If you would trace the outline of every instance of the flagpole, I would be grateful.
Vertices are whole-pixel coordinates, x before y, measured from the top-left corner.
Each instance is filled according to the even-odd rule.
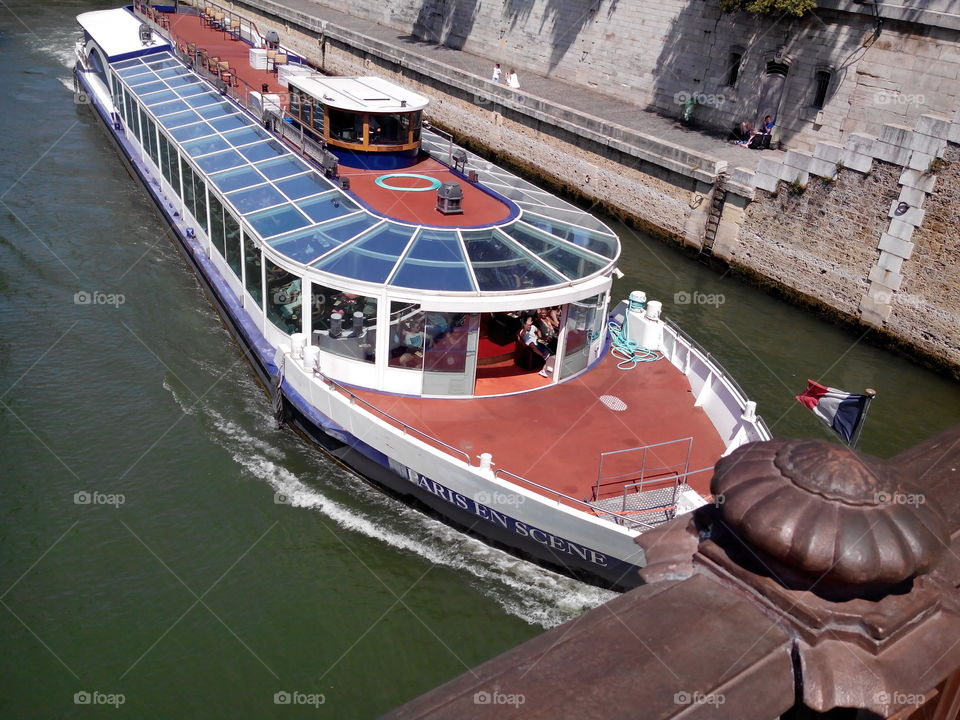
[[[877,394],[875,390],[871,388],[866,388],[864,392],[865,400],[864,408],[858,422],[851,442],[849,446],[851,449],[855,449],[860,439],[861,434],[870,404]]]

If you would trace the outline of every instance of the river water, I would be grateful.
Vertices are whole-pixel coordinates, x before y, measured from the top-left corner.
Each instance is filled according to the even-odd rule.
[[[3,161],[0,165],[0,418],[2,498],[0,505],[0,638],[0,714],[4,717],[303,717],[362,718],[376,715],[609,598],[611,594],[531,566],[463,536],[379,494],[273,423],[270,404],[138,184],[127,174],[90,109],[74,103],[69,72],[78,12],[111,6],[95,0],[37,3],[15,0],[0,7]],[[622,293],[641,287],[732,370],[778,434],[830,437],[792,398],[810,376],[853,391],[869,385],[879,391],[862,443],[865,450],[888,456],[944,428],[960,418],[960,391],[954,383],[872,346],[860,338],[699,265],[671,248],[623,229]],[[86,292],[103,303],[77,304],[75,294]],[[688,293],[691,303],[675,304],[675,293]]]

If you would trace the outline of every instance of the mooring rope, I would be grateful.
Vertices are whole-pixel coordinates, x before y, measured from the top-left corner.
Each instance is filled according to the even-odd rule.
[[[285,359],[285,355],[281,354],[279,360],[277,367],[277,373],[275,377],[273,403],[274,414],[277,424],[277,429],[282,429],[285,424],[285,417],[282,392],[282,385],[284,377]]]
[[[611,354],[619,360],[617,367],[622,370],[632,369],[641,363],[657,361],[663,357],[662,352],[644,347],[629,339],[627,328],[627,318],[626,315],[622,326],[612,321],[608,323],[608,329],[612,340]]]

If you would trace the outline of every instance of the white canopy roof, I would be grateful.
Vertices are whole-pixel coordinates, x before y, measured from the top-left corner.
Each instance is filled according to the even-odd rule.
[[[154,44],[146,47],[139,40],[139,29],[142,21],[124,8],[88,12],[78,15],[77,20],[80,25],[100,47],[109,59],[149,49],[154,50],[169,46],[160,36],[153,34]]]
[[[288,80],[289,84],[319,100],[325,105],[352,112],[394,113],[420,110],[428,106],[429,100],[425,97],[379,77],[327,77],[319,75],[306,76],[291,76]]]

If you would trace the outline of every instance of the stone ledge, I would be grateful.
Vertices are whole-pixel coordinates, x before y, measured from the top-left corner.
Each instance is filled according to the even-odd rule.
[[[883,233],[877,248],[907,261],[911,256],[914,248],[914,244],[908,240],[896,237],[887,233]]]
[[[888,217],[911,226],[915,228],[921,226],[925,213],[920,207],[914,206],[910,202],[911,207],[901,214],[898,214],[897,210],[900,200],[893,200],[888,213]]]
[[[925,171],[921,171],[905,168],[901,174],[898,184],[926,193],[932,193],[937,179],[935,174]]]

